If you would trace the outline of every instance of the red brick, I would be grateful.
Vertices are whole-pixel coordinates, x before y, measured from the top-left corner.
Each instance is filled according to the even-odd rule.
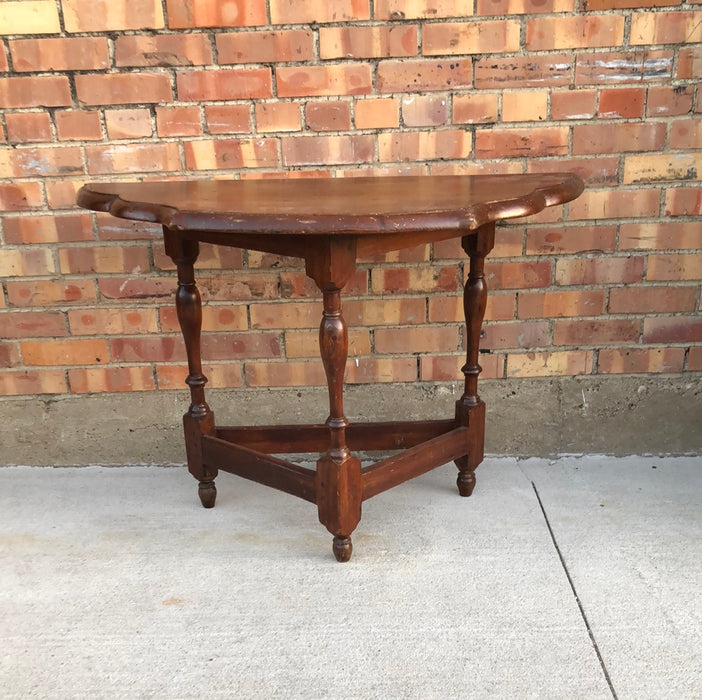
[[[279,163],[276,139],[229,139],[189,141],[184,144],[186,168],[193,170],[204,170],[263,167],[277,167]]]
[[[151,113],[149,109],[141,108],[127,109],[105,110],[105,121],[108,138],[113,140],[126,139],[137,139],[151,136],[153,131],[151,120]]]
[[[126,30],[159,29],[164,28],[164,21],[162,7],[160,0],[62,0],[63,13],[66,31],[70,33],[115,31]]]
[[[92,240],[93,236],[92,217],[87,213],[67,216],[51,215],[27,216],[11,218],[5,218],[3,225],[5,244],[35,244]]]
[[[22,211],[34,208],[41,207],[43,203],[41,183],[37,182],[25,182],[23,183],[0,183],[0,211]]]
[[[689,351],[686,369],[689,371],[702,371],[702,346],[697,346],[695,347],[691,347]]]
[[[176,77],[178,100],[198,102],[202,101],[248,99],[272,97],[272,80],[270,68],[251,68],[249,69],[232,69],[213,71],[194,71],[179,73]]]
[[[255,110],[257,130],[260,133],[264,133],[286,131],[299,131],[301,127],[300,107],[298,103],[288,102],[282,102],[278,103],[256,103]]]
[[[622,320],[558,320],[554,321],[553,340],[553,345],[595,346],[606,345],[620,345],[638,341],[640,332],[640,324],[639,320],[620,319]]]
[[[271,24],[297,24],[320,23],[354,21],[370,19],[369,0],[326,0],[323,4],[316,0],[270,0]]]
[[[282,271],[280,274],[279,295],[281,299],[296,298],[304,299],[317,298],[320,304],[320,319],[321,317],[321,293],[314,282],[301,270],[299,271]],[[366,294],[368,290],[368,270],[358,268],[346,284],[343,292],[344,298]],[[251,256],[249,262],[251,267]]]
[[[181,362],[185,359],[185,351],[183,342],[180,337],[149,336],[145,337],[110,338],[109,342],[110,355],[115,363],[129,362],[168,362],[172,361]]]
[[[693,216],[702,214],[702,188],[696,187],[678,187],[666,190],[665,205],[665,210],[664,212],[666,216]]]
[[[698,280],[702,279],[702,256],[697,253],[689,253],[685,254],[672,254],[648,255],[648,266],[646,276],[647,280]]]
[[[416,56],[418,52],[418,28],[413,25],[397,25],[395,26],[361,26],[323,27],[319,29],[320,53],[320,59],[377,58]]]
[[[10,249],[5,248],[0,259],[0,277],[15,277],[49,275],[55,271],[51,249],[32,246]]]
[[[645,123],[628,122],[624,123],[573,125],[573,155],[589,155],[603,153],[619,153],[629,151],[658,151],[663,149],[665,143],[666,127],[664,123],[649,122]]]
[[[61,31],[58,13],[56,4],[50,0],[25,1],[23,2],[3,2],[0,6],[0,35],[57,33]]]
[[[693,315],[666,317],[650,317],[644,319],[643,343],[688,343],[693,342],[698,343],[702,342],[702,318],[698,314]]]
[[[518,298],[518,318],[556,318],[586,316],[597,316],[604,313],[606,297],[604,290],[579,290],[577,291],[558,291],[527,293],[519,293]]]
[[[2,314],[2,338],[30,338],[53,337],[64,337],[68,335],[65,317],[62,312],[54,311],[31,311],[27,312],[11,312]]]
[[[14,68],[17,72],[96,70],[104,69],[109,67],[109,49],[107,39],[103,37],[82,37],[78,38],[51,38],[11,40],[9,44]]]
[[[344,303],[343,314],[349,326],[372,327],[390,325],[412,325],[424,323],[426,314],[424,298],[389,298],[387,299],[375,299],[351,300]]]
[[[475,87],[481,89],[499,89],[505,87],[545,87],[566,86],[570,85],[573,65],[573,57],[568,54],[548,54],[524,57],[500,57],[480,58],[475,65]]]
[[[585,5],[583,9],[587,11],[609,10],[614,9],[633,8],[637,9],[640,8],[670,6],[681,4],[682,0],[586,0]]]
[[[110,277],[97,280],[102,299],[116,300],[132,299],[142,301],[159,301],[164,299],[173,300],[176,286],[173,278],[115,277]]]
[[[498,119],[498,93],[476,93],[467,95],[454,95],[452,107],[452,122],[455,124],[472,123],[495,123]]]
[[[437,268],[424,266],[393,268],[376,268],[371,270],[371,287],[373,292],[377,294],[415,294],[425,292],[456,292],[460,287],[457,266],[450,266]]]
[[[566,286],[577,285],[618,284],[633,284],[643,280],[644,256],[632,256],[630,257],[606,257],[561,259],[556,261],[556,267],[555,280],[557,285]]]
[[[82,183],[78,180],[71,181],[69,180],[45,180],[44,185],[46,192],[46,199],[50,209],[54,210],[58,209],[67,208],[74,209],[75,207],[77,193]]]
[[[270,303],[252,304],[250,308],[251,329],[284,329],[315,328],[319,326],[321,316],[320,305],[316,302],[298,302],[298,303],[286,305],[284,312],[281,303]]]
[[[684,348],[632,348],[612,349],[607,348],[600,350],[598,360],[598,372],[612,374],[682,373],[685,354]]]
[[[106,214],[98,213],[96,216],[97,223],[98,239],[105,241],[111,241],[124,240],[132,242],[140,239],[152,242],[155,237],[160,237],[162,233],[161,225],[154,223],[121,219]]]
[[[680,80],[696,80],[702,72],[702,47],[680,48],[678,54],[678,61],[677,78]]]
[[[542,121],[548,119],[548,107],[549,91],[544,89],[542,90],[524,90],[516,92],[511,92],[505,91],[502,98],[502,122]]]
[[[569,376],[591,374],[594,356],[592,351],[577,350],[573,351],[510,353],[507,358],[507,366],[506,373],[507,377]]]
[[[9,68],[6,51],[4,45],[0,42],[0,72],[8,72]]]
[[[666,44],[697,43],[702,42],[702,12],[697,11],[679,12],[670,12],[642,13],[632,13],[630,36],[630,44],[635,45]]]
[[[372,79],[370,66],[366,64],[336,64],[320,66],[296,66],[276,68],[277,89],[279,97],[370,94],[372,87]]]
[[[216,300],[230,302],[240,300],[270,300],[278,297],[278,276],[273,274],[252,272],[248,274],[238,273],[234,276],[230,273],[208,275],[202,274],[198,275],[198,285],[204,301]]]
[[[250,387],[310,386],[320,386],[326,384],[326,379],[321,361],[288,361],[282,362],[246,362],[244,372],[246,385]]]
[[[470,59],[452,59],[445,60],[415,59],[406,61],[392,60],[382,61],[378,67],[378,88],[381,93],[397,92],[440,91],[472,86],[472,63]]]
[[[430,297],[428,319],[430,323],[437,323],[464,322],[463,300],[462,295],[457,297]],[[488,299],[485,315],[485,321],[512,320],[515,315],[515,306],[516,294],[512,292],[504,293],[496,293],[491,290]]]
[[[656,217],[659,211],[660,203],[660,189],[645,189],[643,190],[587,190],[576,200],[569,205],[569,219],[607,219],[625,217]]]
[[[67,388],[64,370],[33,370],[22,370],[0,373],[0,394],[7,396],[51,394],[59,394],[66,393]]]
[[[242,133],[249,133],[251,130],[251,119],[250,106],[247,104],[243,105],[205,105],[205,116],[208,132],[211,134]]]
[[[75,76],[77,97],[80,102],[87,105],[103,105],[141,103],[156,103],[171,102],[172,94],[169,76],[163,73],[121,73],[119,74],[80,74]]]
[[[72,336],[89,335],[136,334],[154,333],[158,330],[156,309],[151,308],[101,309],[73,309],[68,311],[68,318]]]
[[[23,77],[0,77],[0,108],[24,108],[42,106],[49,107],[68,106],[72,105],[72,100],[69,82],[67,76],[25,76]]]
[[[94,303],[96,299],[95,285],[92,280],[62,280],[58,281],[50,280],[25,280],[14,282],[6,282],[8,300],[11,306],[22,307],[38,307],[58,305],[62,306],[74,303]]]
[[[319,358],[320,354],[319,343],[319,333],[315,330],[296,331],[288,330],[285,334],[285,354],[287,358]],[[357,358],[361,356],[367,356],[371,354],[370,332],[366,329],[349,329],[348,336],[349,349],[348,354],[349,358]],[[345,303],[344,308],[348,308]]]
[[[173,107],[156,107],[156,114],[157,134],[162,137],[191,136],[198,136],[202,135],[202,119],[200,107],[196,106],[175,106]]]
[[[25,365],[30,366],[34,365],[43,366],[70,365],[93,365],[108,361],[107,343],[101,339],[66,339],[64,340],[40,340],[24,341],[20,343],[20,347],[23,359]]]
[[[205,34],[159,34],[154,36],[136,35],[122,35],[117,37],[115,41],[115,66],[120,67],[129,67],[136,66],[141,67],[210,65],[214,59],[209,39]]]
[[[7,368],[18,366],[20,363],[19,346],[17,342],[4,341],[0,340],[0,367]],[[2,374],[6,374],[4,371]]]
[[[519,262],[497,262],[489,261],[486,265],[486,276],[488,284],[491,289],[521,289],[545,287],[550,286],[552,269],[550,261],[544,260],[539,261]]]
[[[677,222],[665,221],[660,221],[653,223],[625,223],[620,226],[619,246],[620,250],[633,249],[665,250],[678,249],[694,249],[699,248],[701,244],[699,223],[692,221]]]
[[[216,35],[216,41],[219,64],[244,63],[266,63],[300,61],[312,61],[314,57],[314,38],[311,30],[294,30],[266,31],[226,33]]]
[[[59,251],[59,259],[62,273],[66,274],[107,273],[119,273],[128,272],[134,274],[142,273],[150,269],[148,252],[143,246],[131,246],[127,247],[115,246],[105,246],[101,247],[78,247],[64,248]]]
[[[72,110],[56,111],[55,116],[57,133],[60,140],[102,140],[102,130],[100,118],[100,113],[96,111]]]
[[[65,147],[61,148],[49,147],[33,147],[29,148],[15,149],[10,152],[0,152],[0,177],[23,177],[80,174],[84,172],[81,153],[79,147]]]
[[[531,51],[558,50],[575,48],[614,47],[622,46],[624,35],[624,17],[612,14],[600,15],[573,16],[559,17],[540,17],[528,20],[526,30],[526,50]]]
[[[120,145],[98,146],[87,146],[88,170],[91,174],[108,174],[120,172],[155,172],[180,171],[181,167],[178,145],[172,142],[152,143],[145,142]]]
[[[434,382],[441,381],[454,381],[464,378],[460,370],[466,361],[465,355],[433,355],[420,357],[420,380]],[[480,365],[482,369],[480,379],[492,379],[503,378],[504,366],[504,354],[482,354],[480,358]]]
[[[461,17],[473,15],[473,0],[376,0],[374,7],[374,19],[379,20],[393,20],[416,19],[422,18],[433,19],[448,17]]]
[[[342,101],[327,101],[325,102],[311,102],[306,104],[305,109],[305,120],[308,128],[314,131],[348,131],[351,127],[350,103]]]
[[[585,227],[562,226],[558,227],[528,227],[526,242],[526,255],[533,255],[594,252],[610,252],[615,249],[616,231],[615,226],[605,226],[589,225]]]
[[[445,95],[408,95],[403,97],[402,102],[402,118],[405,125],[409,127],[436,126],[442,125],[446,123],[448,118],[448,97]]]
[[[368,383],[411,382],[416,381],[417,375],[416,359],[412,357],[406,358],[360,358],[358,363],[352,362],[347,365],[346,378],[347,383],[354,384]]]
[[[526,14],[546,13],[571,12],[575,9],[575,4],[574,0],[477,0],[477,15],[484,15]]]
[[[702,179],[702,153],[697,151],[677,153],[668,152],[626,156],[622,180],[624,184],[645,183],[653,183],[666,181],[673,182]]]
[[[81,369],[69,369],[68,377],[71,393],[75,394],[154,390],[156,387],[151,367],[113,367]]]
[[[676,116],[688,114],[692,109],[693,90],[691,86],[652,86],[648,88],[648,96],[646,108],[646,115],[650,117],[672,116]]]
[[[551,91],[551,117],[554,120],[573,119],[591,119],[597,112],[597,92],[593,89],[589,89],[569,90],[562,89]]]
[[[237,388],[243,386],[242,369],[240,363],[224,364],[208,364],[203,365],[205,375],[208,379],[208,388]],[[185,389],[185,379],[189,373],[186,365],[164,365],[158,364],[156,368],[157,383],[159,390]]]
[[[434,130],[428,131],[389,133],[382,133],[378,135],[378,154],[381,162],[394,162],[445,159],[460,159],[470,157],[472,144],[470,132],[459,130]]]
[[[634,88],[605,88],[600,91],[600,101],[598,113],[599,117],[604,118],[641,118],[643,114],[643,108],[645,93],[643,88],[636,87]]]
[[[480,348],[489,350],[542,347],[550,345],[550,329],[547,321],[537,321],[515,322],[508,322],[488,323],[483,330],[483,337]]]
[[[501,20],[480,20],[456,23],[431,23],[423,25],[422,42],[422,52],[425,56],[440,55],[452,55],[508,53],[518,51],[520,46],[520,23],[515,20],[499,19]]]
[[[673,58],[673,52],[665,50],[652,50],[648,51],[595,53],[582,53],[578,55],[576,64],[575,79],[576,85],[618,83],[636,83],[654,81],[668,81],[672,78]]]
[[[253,359],[271,359],[281,357],[281,350],[280,337],[278,333],[248,332],[250,333],[227,333],[205,334],[202,339],[203,347],[203,356],[210,360],[235,360],[252,358]]]
[[[458,328],[449,326],[437,327],[421,326],[417,327],[383,328],[375,329],[375,352],[382,354],[403,354],[410,353],[414,354],[430,352],[452,352],[460,349]]]
[[[370,162],[374,159],[375,146],[373,135],[355,135],[288,137],[282,138],[282,157],[284,166],[323,164],[346,164]]]
[[[359,129],[367,129],[394,128],[399,126],[399,120],[398,101],[394,98],[382,98],[378,99],[370,99],[360,100],[355,103],[355,126]]]
[[[609,312],[613,314],[658,313],[690,312],[695,310],[696,296],[696,288],[692,286],[646,285],[648,286],[629,286],[610,289]]]
[[[669,145],[670,149],[702,149],[702,121],[698,118],[693,119],[683,119],[673,121],[670,126]]]
[[[568,147],[569,131],[567,127],[553,127],[546,127],[517,129],[479,130],[476,134],[476,158],[485,158],[530,157],[563,155],[567,154]]]
[[[586,189],[608,186],[613,187],[619,185],[619,165],[620,157],[616,155],[606,156],[600,155],[596,158],[589,158],[575,157],[571,158],[563,157],[558,160],[558,166],[561,171],[574,173],[578,175],[587,183]],[[526,172],[531,173],[542,173],[553,172],[554,162],[548,159],[528,159],[526,165]],[[545,212],[558,212],[559,208],[553,208]]]
[[[168,26],[172,29],[182,29],[202,27],[234,27],[264,25],[267,21],[265,0],[220,0],[216,3],[209,0],[166,0],[166,4],[168,19]]]
[[[224,304],[211,304],[202,307],[202,332],[244,331],[248,329],[247,310],[246,305]],[[160,321],[162,332],[181,332],[174,304],[160,309]]]
[[[51,142],[53,138],[51,131],[51,120],[48,112],[26,112],[24,113],[7,113],[5,117],[8,141],[11,143],[30,143]]]

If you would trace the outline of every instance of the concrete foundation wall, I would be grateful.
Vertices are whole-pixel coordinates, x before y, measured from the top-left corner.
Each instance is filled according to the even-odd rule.
[[[492,454],[542,457],[568,453],[637,454],[702,454],[702,380],[698,377],[568,377],[547,379],[486,381],[481,384],[481,395],[488,405],[486,451]],[[0,405],[1,465],[171,464],[185,462],[180,420],[189,403],[186,390],[4,400]],[[219,424],[267,424],[323,422],[327,415],[326,388],[298,390],[210,391],[207,397]],[[350,420],[406,420],[450,417],[460,390],[457,384],[348,386],[344,405]]]

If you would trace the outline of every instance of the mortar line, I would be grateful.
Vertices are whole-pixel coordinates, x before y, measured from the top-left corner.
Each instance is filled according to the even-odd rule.
[[[534,481],[530,481],[534,491],[552,541],[573,594],[599,662],[601,668],[614,700],[618,700],[618,697],[591,627],[569,571],[559,546],[541,498]]]

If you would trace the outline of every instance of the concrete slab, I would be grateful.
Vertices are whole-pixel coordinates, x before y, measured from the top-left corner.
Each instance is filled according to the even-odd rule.
[[[614,459],[587,457],[550,461],[531,459],[519,463],[525,474],[534,482],[617,695],[621,698],[702,698],[702,457],[660,459],[655,457]]]
[[[316,521],[315,506],[225,474],[220,476],[218,506],[208,512],[198,505],[194,483],[184,469],[147,467],[111,468],[0,468],[0,684],[4,698],[141,697],[178,698],[399,698],[572,697],[605,698],[612,696],[529,481],[513,459],[492,459],[481,467],[477,490],[471,499],[460,499],[455,490],[455,467],[447,466],[367,502],[354,541],[354,557],[347,565],[336,564],[330,552],[331,538]]]

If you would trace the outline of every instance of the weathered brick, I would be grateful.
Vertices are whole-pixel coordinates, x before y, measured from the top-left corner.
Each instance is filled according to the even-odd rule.
[[[547,54],[523,57],[499,57],[481,58],[475,62],[475,87],[481,89],[498,89],[504,87],[545,87],[566,86],[570,85],[573,66],[573,57],[568,54]]]
[[[524,90],[516,92],[504,92],[502,100],[502,122],[537,121],[547,120],[548,115],[548,102],[549,92],[546,90]]]
[[[587,0],[583,9],[587,11],[593,11],[619,9],[632,8],[636,9],[654,7],[679,5],[683,0]]]
[[[619,185],[619,165],[620,157],[615,154],[608,156],[600,155],[596,158],[564,157],[558,159],[559,168],[564,172],[572,172],[580,176],[587,185],[587,189],[595,189],[599,187],[613,187]],[[528,159],[526,165],[526,172],[531,173],[544,173],[553,172],[554,162],[547,159]],[[555,214],[562,210],[557,207],[545,210],[544,214]]]
[[[203,170],[262,167],[277,167],[279,163],[276,139],[257,138],[259,139],[226,139],[189,141],[184,144],[186,168],[194,170]]]
[[[625,157],[623,183],[628,184],[669,181],[677,182],[689,180],[702,180],[702,153],[695,153],[654,153],[643,155],[633,155]]]
[[[376,268],[371,271],[371,288],[374,294],[413,294],[425,292],[456,292],[460,287],[457,266],[439,267],[418,267],[384,268]]]
[[[110,354],[114,362],[158,362],[183,361],[185,357],[185,351],[183,341],[178,337],[149,336],[143,337],[110,338],[109,342]]]
[[[518,310],[517,314],[519,318],[555,318],[602,315],[605,310],[606,295],[604,290],[580,290],[576,291],[558,291],[523,293],[518,294]]]
[[[248,69],[232,69],[213,71],[191,71],[177,74],[177,92],[179,100],[197,102],[215,100],[227,100],[264,98],[272,96],[272,80],[270,68],[252,68]]]
[[[644,256],[629,256],[627,257],[604,257],[560,259],[556,261],[555,281],[557,285],[566,286],[577,285],[620,284],[633,284],[643,280]]]
[[[287,361],[283,362],[246,362],[244,370],[246,385],[250,387],[312,386],[320,386],[327,383],[322,364],[319,360],[313,361]]]
[[[277,90],[280,97],[369,94],[372,89],[372,80],[370,66],[366,64],[336,64],[321,66],[293,66],[276,68]]]
[[[95,283],[91,280],[75,280],[27,280],[6,283],[8,299],[11,306],[24,307],[62,306],[75,303],[94,303],[96,299]]]
[[[491,323],[484,327],[481,348],[485,350],[544,347],[550,344],[550,330],[548,322],[531,320],[520,322],[503,322]]]
[[[95,145],[85,147],[88,161],[88,171],[92,174],[105,174],[119,172],[156,172],[181,171],[180,155],[177,144],[172,142],[150,143],[137,143],[101,146]]]
[[[447,95],[407,95],[402,98],[402,118],[405,126],[411,127],[432,126],[439,126],[447,123],[449,106]]]
[[[680,48],[678,54],[678,67],[676,77],[680,80],[696,80],[702,72],[702,47],[696,46],[687,48]]]
[[[9,66],[4,44],[0,41],[0,72],[6,72],[9,70]]]
[[[560,345],[583,346],[619,345],[638,342],[640,332],[640,322],[635,319],[605,319],[601,320],[555,320],[553,331],[553,343],[556,347]]]
[[[350,300],[345,302],[343,308],[344,317],[349,326],[373,327],[389,325],[414,325],[424,323],[426,314],[424,298],[390,298],[388,299],[374,299]]]
[[[550,261],[545,260],[537,261],[513,262],[492,262],[486,263],[486,277],[491,289],[521,289],[545,287],[550,286],[552,270]]]
[[[320,354],[319,341],[319,333],[315,330],[299,331],[285,330],[285,353],[287,358],[295,359],[306,358],[319,358]],[[354,358],[371,354],[370,334],[368,330],[351,328],[348,332],[348,358]],[[344,304],[344,316],[347,317],[346,309],[348,305]]]
[[[380,162],[394,162],[443,159],[458,159],[470,157],[472,145],[470,133],[462,130],[434,130],[428,131],[389,133],[382,133],[378,135],[378,149]]]
[[[449,323],[453,322],[464,323],[463,295],[455,297],[429,297],[428,319],[430,323]],[[496,292],[491,291],[488,298],[485,314],[485,321],[509,320],[513,319],[515,315],[516,296],[514,292]]]
[[[702,256],[695,253],[685,253],[681,254],[657,254],[648,256],[648,266],[646,275],[646,279],[658,281],[665,280],[697,280],[702,279]]]
[[[311,30],[294,30],[242,32],[220,34],[216,34],[216,41],[219,64],[244,63],[265,63],[303,61],[311,61],[314,57],[314,37]]]
[[[91,241],[93,236],[92,218],[89,213],[64,216],[50,215],[24,216],[4,219],[3,225],[5,244],[37,244],[63,242]]]
[[[84,172],[82,157],[79,147],[36,147],[17,149],[10,151],[0,151],[0,177],[23,177],[61,175],[80,174]]]
[[[467,95],[454,95],[452,106],[452,121],[455,124],[472,123],[495,123],[498,119],[498,93],[485,93],[481,92]]]
[[[237,388],[243,386],[242,370],[241,363],[205,363],[203,367],[205,375],[208,379],[208,388]],[[156,368],[157,385],[160,390],[179,389],[185,389],[185,379],[189,373],[186,365],[170,365],[158,364]]]
[[[99,112],[95,110],[90,111],[84,110],[62,110],[55,113],[55,117],[57,133],[60,140],[102,140],[102,129]]]
[[[572,351],[510,353],[507,357],[507,366],[506,373],[507,377],[529,377],[575,375],[591,374],[595,354],[591,351],[576,350]]]
[[[285,312],[281,303],[268,303],[252,304],[250,308],[251,329],[283,329],[318,328],[321,316],[319,303],[314,302],[300,302],[285,306]]]
[[[225,333],[205,334],[202,339],[203,349],[203,356],[210,360],[216,360],[267,359],[279,358],[282,354],[279,333],[273,333],[249,332],[247,333]]]
[[[702,317],[698,314],[693,315],[666,317],[649,317],[644,319],[643,338],[643,343],[688,343],[693,342],[698,343],[702,342]]]
[[[600,91],[600,100],[598,116],[602,118],[616,118],[618,117],[632,119],[642,117],[645,93],[644,89],[640,87],[627,87],[625,88],[605,88]]]
[[[469,16],[473,14],[473,0],[376,0],[374,7],[374,18],[378,20],[430,19]]]
[[[356,128],[361,129],[393,128],[399,126],[399,116],[398,101],[394,98],[385,98],[375,99],[371,98],[356,101],[354,111]]]
[[[651,122],[645,123],[628,122],[624,123],[573,125],[573,155],[589,155],[603,153],[618,153],[630,151],[638,151],[655,152],[663,149],[666,135],[666,125],[662,123]]]
[[[646,107],[646,115],[650,117],[673,116],[685,115],[692,111],[693,90],[691,86],[652,86],[648,88],[648,95]]]
[[[153,131],[150,110],[143,108],[136,108],[132,109],[127,109],[105,110],[105,121],[108,138],[115,140],[124,139],[137,139],[151,136]]]
[[[378,67],[378,88],[381,93],[396,92],[439,91],[472,86],[472,62],[468,59],[450,59],[446,60],[418,59],[412,59],[404,61],[390,60],[381,62]]]
[[[19,312],[2,313],[2,338],[30,338],[53,337],[64,337],[68,335],[65,316],[62,312],[54,311],[27,311]]]
[[[64,371],[51,369],[47,370],[25,369],[14,371],[8,371],[0,373],[0,393],[4,396],[55,394],[67,393],[67,385]]]
[[[14,113],[10,112],[5,115],[8,142],[13,143],[31,143],[50,142],[53,140],[51,128],[51,120],[48,112],[34,112]]]
[[[0,367],[5,368],[15,367],[21,364],[18,342],[11,341],[13,342],[0,340]]]
[[[361,26],[323,27],[319,29],[320,59],[393,57],[414,56],[418,54],[418,28],[413,25],[398,25],[396,26]]]
[[[694,221],[674,222],[664,220],[651,223],[623,223],[620,228],[619,243],[619,250],[634,249],[662,250],[683,249],[698,249],[701,244],[699,223]]]
[[[410,353],[414,354],[432,352],[452,352],[460,349],[458,328],[449,326],[431,327],[423,326],[415,327],[385,328],[377,328],[374,333],[375,341],[375,352],[382,354],[401,354]]]
[[[416,359],[412,357],[406,358],[392,358],[382,357],[380,358],[360,358],[358,363],[352,362],[347,365],[346,382],[353,384],[372,383],[409,382],[416,381],[417,375]]]
[[[53,0],[24,0],[10,1],[6,0],[0,4],[0,35],[47,34],[56,34],[61,31],[57,6]]]
[[[301,128],[301,123],[300,107],[298,103],[291,102],[269,103],[259,103],[255,104],[255,112],[257,131],[263,133],[286,131],[299,131]]]
[[[575,81],[577,85],[618,83],[636,83],[654,81],[668,81],[672,78],[673,58],[673,52],[666,50],[641,50],[632,52],[580,53],[576,60]]]
[[[577,90],[563,89],[551,90],[551,117],[553,120],[574,119],[591,119],[597,112],[597,91],[593,89],[581,89]]]
[[[461,370],[466,361],[465,355],[439,355],[433,354],[420,356],[420,381],[439,382],[449,381],[454,382],[463,378]],[[483,354],[480,358],[480,365],[482,369],[480,379],[495,379],[503,377],[504,363],[504,354]]]
[[[526,128],[522,129],[514,128],[494,130],[479,130],[476,134],[476,158],[494,158],[546,156],[565,155],[568,149],[569,131],[568,127],[545,126],[537,128]]]
[[[264,25],[267,21],[265,0],[220,0],[216,3],[209,0],[167,0],[166,4],[168,19],[168,26],[172,29],[182,29],[202,27],[234,27]]]
[[[685,355],[684,348],[638,348],[632,347],[623,349],[605,348],[599,351],[598,362],[598,373],[611,374],[677,373],[682,371]]]
[[[687,365],[686,369],[689,371],[702,371],[702,346],[696,346],[690,348],[687,361]]]
[[[77,247],[63,248],[59,250],[59,257],[61,272],[65,274],[84,274],[93,272],[102,273],[121,273],[128,272],[134,274],[142,273],[150,269],[148,251],[142,246],[101,246],[99,247]]]
[[[122,35],[117,37],[115,41],[115,66],[120,67],[146,67],[150,66],[157,67],[207,65],[211,64],[213,60],[212,51],[208,36],[202,34],[160,34],[152,36],[136,35]]]
[[[702,120],[697,118],[693,119],[681,119],[673,121],[670,126],[669,145],[670,149],[702,149]]]
[[[622,45],[624,36],[624,17],[619,15],[608,14],[600,15],[549,17],[540,17],[528,20],[526,30],[526,50],[531,51],[572,49],[571,48],[617,47]]]
[[[251,130],[251,116],[250,107],[247,103],[240,105],[205,105],[205,117],[208,133],[213,134],[240,133],[249,133]]]
[[[569,205],[569,218],[574,220],[579,219],[607,219],[625,217],[657,217],[660,204],[660,191],[656,189],[645,189],[643,190],[587,190],[576,200]]]
[[[75,76],[77,97],[82,104],[91,105],[105,105],[139,103],[158,103],[169,102],[173,99],[169,77],[163,73],[145,73],[93,74],[79,74]]]
[[[156,388],[152,370],[150,366],[140,367],[103,367],[83,369],[68,369],[68,377],[71,393],[75,394],[153,390]]]
[[[106,213],[97,213],[95,216],[97,224],[98,239],[104,241],[115,241],[120,240],[133,242],[141,239],[152,242],[156,237],[161,237],[162,230],[160,225],[156,223],[123,219],[118,218]],[[155,243],[151,246],[155,248]]]
[[[56,271],[50,248],[28,247],[4,249],[0,261],[0,277],[47,276]]]
[[[687,12],[643,13],[632,13],[630,36],[630,44],[635,45],[668,44],[695,43],[702,42],[702,11],[685,11]]]
[[[101,296],[107,300],[123,300],[127,299],[157,302],[164,299],[173,300],[175,292],[175,285],[172,277],[165,278],[145,277],[106,277],[98,280],[98,285]]]
[[[115,308],[110,309],[72,309],[68,311],[68,318],[72,336],[93,335],[111,335],[157,333],[158,329],[156,309],[152,308]]]
[[[348,131],[351,127],[351,120],[350,103],[343,101],[326,101],[324,102],[310,102],[305,105],[305,120],[308,128],[314,131]]]
[[[301,24],[338,22],[366,20],[370,18],[369,0],[327,0],[321,3],[316,0],[270,0],[270,12],[272,24]]]
[[[432,23],[423,25],[422,42],[422,51],[425,56],[440,55],[451,55],[508,53],[518,51],[520,44],[520,23],[515,20],[499,19],[501,20],[484,20],[455,23]]]
[[[62,0],[63,15],[66,31],[70,33],[97,32],[127,30],[160,29],[164,27],[164,17],[160,0]]]
[[[558,226],[541,227],[533,226],[528,227],[526,241],[526,254],[531,255],[580,253],[587,252],[597,252],[601,253],[610,252],[615,249],[616,227],[612,225],[596,225],[590,224],[586,227]]]
[[[610,289],[609,310],[610,314],[631,314],[691,312],[695,310],[696,296],[696,288],[692,286],[650,285],[646,286],[629,286]]]
[[[26,366],[93,365],[107,362],[109,358],[106,341],[102,339],[67,339],[57,340],[29,340],[19,343],[24,363]]]
[[[571,12],[575,9],[575,4],[574,0],[477,0],[477,15],[502,15]]]
[[[347,164],[369,162],[373,160],[375,147],[373,137],[369,135],[355,135],[327,136],[282,137],[282,162],[285,166],[324,164]]]
[[[677,187],[666,190],[664,212],[666,216],[693,216],[702,214],[702,188],[696,186],[692,187]]]
[[[107,39],[103,37],[82,37],[78,38],[50,38],[13,40],[9,42],[14,69],[19,72],[93,70],[99,70],[109,67],[109,49]]]
[[[70,87],[67,76],[25,76],[21,77],[0,77],[0,108],[27,108],[43,106],[47,107],[70,106],[72,102]]]
[[[40,182],[27,182],[18,184],[10,183],[0,183],[0,211],[21,211],[42,206],[42,190]]]
[[[199,136],[203,134],[202,123],[202,117],[200,107],[196,106],[175,106],[171,107],[156,107],[156,122],[158,135],[162,137],[191,136]]]

